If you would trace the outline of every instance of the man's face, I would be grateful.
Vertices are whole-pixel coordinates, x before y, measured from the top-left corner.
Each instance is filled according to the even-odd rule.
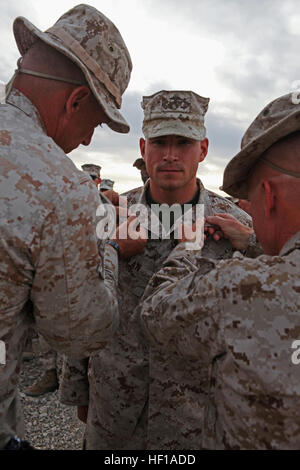
[[[191,181],[195,179],[198,165],[206,156],[208,148],[208,140],[199,141],[181,136],[173,135],[168,135],[145,140],[143,139],[140,140],[140,147],[141,153],[145,161],[147,170],[152,184],[161,189],[169,191],[176,189],[182,188],[190,184]]]
[[[98,189],[98,186],[101,182],[102,181],[101,178],[93,175],[91,175],[91,177],[93,181],[93,182],[96,186]]]
[[[87,146],[90,144],[96,127],[101,124],[108,122],[108,118],[92,94],[90,94],[86,100],[83,100],[77,103],[75,102],[71,104],[74,107],[78,106],[78,111],[70,113],[68,120],[64,122],[62,126],[58,127],[55,142],[63,149],[65,153],[69,153],[81,144]]]

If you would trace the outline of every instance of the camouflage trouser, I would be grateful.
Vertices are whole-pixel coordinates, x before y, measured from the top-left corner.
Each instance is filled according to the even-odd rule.
[[[40,360],[44,371],[47,371],[52,369],[56,369],[57,363],[57,355],[56,351],[53,350],[41,335],[39,335]]]

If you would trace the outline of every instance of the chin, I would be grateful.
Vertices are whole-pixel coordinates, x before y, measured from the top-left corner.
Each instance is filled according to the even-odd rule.
[[[169,179],[162,179],[164,180],[158,179],[156,182],[157,186],[158,186],[163,189],[177,189],[183,186],[185,184],[181,181],[177,180],[171,178]]]
[[[69,147],[65,149],[63,149],[66,154],[72,153],[71,152],[79,147],[79,145],[76,146],[70,147]]]
[[[170,182],[165,182],[160,184],[159,186],[161,189],[168,190],[175,190],[181,187],[182,185],[179,184],[174,182],[168,181]]]

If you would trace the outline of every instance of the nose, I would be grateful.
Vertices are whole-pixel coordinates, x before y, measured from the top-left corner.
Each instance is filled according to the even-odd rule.
[[[86,136],[82,142],[82,145],[88,146],[91,142],[94,132],[94,128],[90,133],[90,134]]]
[[[173,161],[178,159],[178,157],[176,151],[176,146],[172,144],[170,144],[166,146],[163,158],[166,161]]]

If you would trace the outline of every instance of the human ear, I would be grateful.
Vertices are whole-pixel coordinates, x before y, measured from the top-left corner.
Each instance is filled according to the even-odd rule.
[[[209,140],[206,138],[200,142],[200,149],[199,162],[202,162],[205,158],[208,152]]]
[[[91,93],[90,89],[86,86],[79,86],[81,87],[76,87],[71,93],[68,98],[66,104],[66,112],[68,117],[70,117],[75,113],[82,110],[83,105],[85,105],[91,94]]]
[[[267,180],[263,180],[261,183],[263,191],[263,200],[265,211],[265,213],[266,217],[270,217],[274,211],[276,207],[276,196],[273,185]]]
[[[145,161],[145,143],[146,145],[145,139],[142,138],[141,137],[139,142],[141,155]]]

